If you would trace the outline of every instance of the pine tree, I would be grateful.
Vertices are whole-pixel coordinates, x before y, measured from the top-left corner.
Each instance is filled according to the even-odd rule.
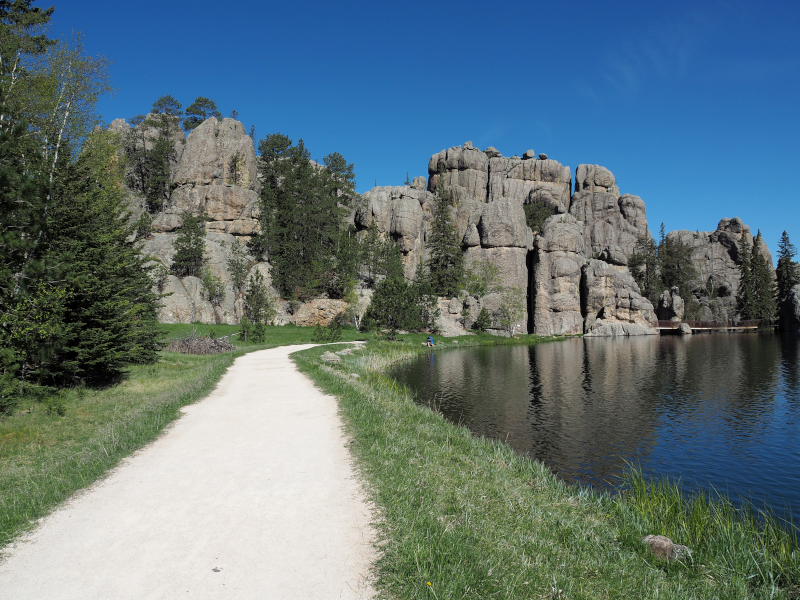
[[[341,283],[351,275],[344,266],[350,260],[337,261],[337,253],[341,248],[342,218],[346,210],[347,196],[339,197],[339,193],[347,188],[347,165],[343,158],[329,161],[332,167],[322,168],[310,161],[310,154],[301,139],[295,146],[288,137],[278,133],[267,136],[259,145],[261,158],[260,165],[263,184],[261,211],[262,236],[258,247],[268,254],[272,265],[272,281],[284,296],[303,300],[314,297],[325,291],[336,294],[346,293]],[[343,273],[337,273],[338,264],[343,266]]]
[[[745,320],[754,319],[755,309],[755,295],[752,264],[752,249],[745,235],[742,235],[740,251],[741,262],[739,266],[740,276],[740,280],[738,290],[738,306],[739,312]]]
[[[201,96],[196,98],[194,102],[186,108],[186,117],[183,122],[183,126],[186,131],[190,131],[200,125],[207,119],[213,116],[219,119],[223,118],[214,101]]]
[[[673,287],[679,287],[681,297],[687,305],[692,301],[693,297],[691,290],[691,285],[698,277],[692,258],[692,247],[682,242],[679,238],[665,236],[662,223],[661,241],[657,250],[657,259],[659,270],[659,283],[666,289]]]
[[[180,232],[174,243],[174,250],[173,261],[171,269],[177,277],[198,276],[205,260],[205,243],[206,231],[204,225],[206,215],[199,215],[185,214]]]
[[[122,185],[123,176],[118,159],[119,145],[112,133],[95,133],[87,140],[77,161],[63,169],[58,179],[46,230],[47,261],[60,265],[59,277],[68,287],[64,310],[64,334],[56,360],[45,366],[50,381],[61,383],[73,380],[106,381],[120,375],[127,364],[151,362],[157,359],[161,335],[157,320],[158,298],[153,291],[148,258],[136,249],[131,239],[132,227],[127,223],[126,200]]]
[[[455,296],[463,286],[465,279],[464,259],[457,233],[451,217],[449,199],[447,194],[440,190],[436,200],[436,208],[427,242],[430,254],[427,264],[430,281],[435,292],[441,296]]]
[[[794,285],[800,284],[800,265],[793,260],[797,253],[795,246],[790,241],[787,232],[783,231],[779,244],[778,259],[776,272],[777,280],[777,289],[776,298],[779,305],[785,301]]]
[[[775,317],[776,309],[775,299],[776,293],[775,283],[767,261],[760,249],[763,243],[760,230],[754,240],[751,252],[751,261],[753,288],[753,318],[764,320],[770,320]]]
[[[632,275],[639,286],[641,294],[653,303],[657,302],[660,295],[664,288],[659,273],[658,250],[653,239],[648,235],[637,240],[634,251],[629,260],[628,266]]]

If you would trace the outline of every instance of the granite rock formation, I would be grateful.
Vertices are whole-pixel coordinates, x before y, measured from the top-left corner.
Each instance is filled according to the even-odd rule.
[[[425,249],[425,234],[433,217],[435,209],[435,195],[424,190],[423,179],[417,176],[411,186],[383,186],[374,188],[363,195],[363,201],[354,214],[354,224],[359,231],[366,231],[374,221],[379,232],[394,239],[400,247],[403,257],[404,271],[407,278],[412,278],[420,261],[428,258]]]
[[[632,276],[626,271],[617,269],[608,263],[599,260],[591,259],[582,267],[581,290],[582,311],[584,315],[584,332],[585,336],[635,335],[655,334],[656,318],[651,302],[640,295],[640,291]]]
[[[585,225],[587,252],[613,264],[626,265],[628,260],[633,253],[637,240],[649,236],[644,202],[637,196],[628,194],[620,195],[615,178],[608,169],[595,165],[579,165],[576,172],[575,192],[570,201],[569,212]]]
[[[741,278],[740,268],[742,239],[746,239],[751,248],[754,240],[750,228],[738,218],[725,218],[720,221],[715,232],[694,232],[683,230],[670,232],[666,237],[671,240],[678,240],[692,248],[692,259],[698,274],[698,279],[694,284],[693,294],[701,304],[702,316],[701,320],[714,320],[722,322],[737,317],[737,292]],[[774,275],[773,260],[766,243],[761,243],[759,249]]]
[[[573,335],[583,333],[583,315],[581,309],[581,288],[582,268],[586,261],[586,250],[583,224],[577,221],[574,216],[566,214],[550,216],[543,224],[541,234],[536,237],[534,245],[531,291],[533,332],[539,335]]]
[[[665,290],[660,296],[657,311],[658,320],[670,321],[674,321],[678,322],[682,320],[685,312],[685,304],[681,296],[677,287],[673,287],[669,290]]]

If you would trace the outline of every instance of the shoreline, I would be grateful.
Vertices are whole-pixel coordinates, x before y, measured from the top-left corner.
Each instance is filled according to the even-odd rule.
[[[360,357],[345,357],[339,365],[322,365],[313,350],[293,355],[300,368],[324,390],[338,397],[346,428],[355,441],[352,449],[379,513],[382,555],[376,567],[377,586],[385,594],[399,598],[428,597],[506,597],[510,598],[643,597],[676,598],[760,597],[795,598],[800,586],[800,557],[796,539],[768,518],[764,523],[720,498],[710,503],[704,495],[686,496],[669,480],[647,481],[633,473],[626,493],[613,497],[564,482],[551,473],[545,465],[517,454],[503,442],[475,437],[466,428],[452,424],[441,415],[415,403],[409,390],[385,375],[390,365],[428,351],[413,341],[406,344],[371,342]],[[649,534],[666,536],[693,549],[693,557],[681,563],[661,563],[638,539]],[[691,519],[706,519],[702,527]]]

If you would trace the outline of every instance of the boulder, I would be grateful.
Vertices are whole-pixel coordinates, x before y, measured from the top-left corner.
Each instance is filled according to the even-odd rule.
[[[800,332],[800,284],[792,287],[786,299],[779,308],[779,328],[781,331],[794,332]]]
[[[414,178],[411,184],[411,188],[416,190],[423,191],[426,189],[426,178],[422,176],[419,176]]]
[[[681,323],[679,329],[681,335],[691,335],[692,331],[691,326],[687,323]]]
[[[327,351],[320,356],[321,361],[330,364],[339,364],[341,360],[338,355],[329,351]]]
[[[638,286],[633,278],[627,271],[620,271],[603,261],[591,259],[582,267],[581,290],[581,301],[584,314],[584,334],[588,336],[615,335],[636,335],[657,334],[655,314],[651,303],[640,295]],[[620,327],[609,327],[616,324]]]
[[[638,239],[649,236],[647,225],[645,205],[641,198],[630,194],[620,195],[614,176],[608,169],[597,165],[579,165],[576,174],[575,189],[568,212],[584,223],[588,255],[602,256],[604,260],[619,265],[625,265],[633,253]]]
[[[685,308],[685,304],[680,295],[678,287],[673,287],[669,290],[664,290],[660,296],[657,310],[658,320],[679,322],[683,319]]]
[[[346,304],[343,300],[321,299],[315,299],[301,305],[294,313],[294,321],[296,325],[309,327],[319,324],[326,326],[338,316],[342,314],[346,308]]]
[[[511,198],[520,204],[543,203],[557,213],[567,213],[570,205],[571,181],[570,169],[553,160],[522,159],[516,158],[492,158],[489,162],[489,178],[488,201],[493,202],[503,198]]]
[[[533,333],[543,336],[556,335],[570,335],[583,333],[583,318],[580,299],[582,268],[586,261],[585,256],[584,227],[573,215],[553,215],[544,222],[540,236],[536,236],[534,244],[531,289],[531,301],[533,316]]]
[[[501,157],[502,155],[497,149],[492,146],[488,146],[484,151],[485,154],[490,158],[492,158]]]
[[[464,147],[458,146],[443,150],[430,158],[428,168],[429,175],[428,184],[428,191],[435,192],[441,180],[445,189],[451,193],[454,201],[458,203],[469,198],[482,202],[487,202],[488,165],[489,159],[486,153],[472,147],[472,143],[466,143]]]

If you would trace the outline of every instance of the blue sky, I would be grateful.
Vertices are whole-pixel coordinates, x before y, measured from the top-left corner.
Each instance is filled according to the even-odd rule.
[[[101,99],[100,110],[107,121],[146,112],[157,97],[170,93],[186,106],[200,95],[212,98],[226,117],[234,108],[247,128],[254,124],[258,137],[278,131],[305,142],[316,160],[336,150],[354,164],[360,193],[375,185],[401,185],[407,175],[426,175],[428,157],[442,149],[469,141],[482,148],[492,145],[508,156],[533,148],[573,168],[582,163],[602,164],[614,173],[622,192],[640,195],[646,203],[650,228],[714,230],[720,218],[738,216],[754,229],[760,228],[773,253],[784,228],[800,247],[800,134],[800,2],[509,2],[494,4],[483,2],[215,2],[55,0],[51,36],[83,31],[88,52],[113,59],[112,75],[117,94]]]

